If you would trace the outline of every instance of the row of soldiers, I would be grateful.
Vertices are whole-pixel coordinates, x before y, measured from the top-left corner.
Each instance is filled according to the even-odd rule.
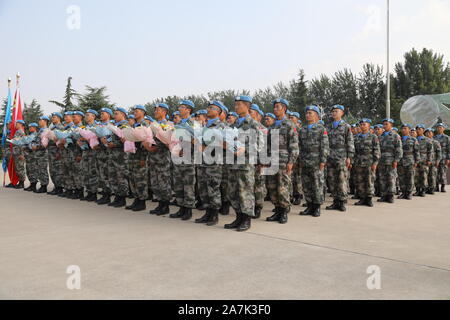
[[[205,214],[194,222],[212,226],[218,224],[219,214],[227,215],[231,206],[236,213],[236,219],[224,228],[245,231],[251,227],[251,219],[260,218],[266,195],[275,207],[273,215],[266,220],[286,224],[292,204],[299,205],[304,197],[306,209],[299,214],[319,217],[326,193],[330,192],[334,202],[325,209],[346,211],[349,190],[354,189],[356,205],[373,206],[372,197],[380,196],[379,202],[393,203],[398,185],[401,191],[400,199],[410,199],[414,188],[419,196],[433,191],[438,183],[445,192],[446,172],[450,162],[450,138],[444,134],[445,124],[437,124],[436,134],[420,125],[413,129],[408,123],[401,126],[401,137],[394,129],[394,119],[384,119],[383,124],[372,127],[371,119],[363,119],[353,127],[343,120],[345,108],[337,104],[331,111],[332,122],[327,126],[321,121],[322,113],[318,106],[307,106],[305,114],[306,124],[302,125],[299,114],[288,110],[290,102],[281,98],[273,101],[273,113],[264,114],[248,95],[235,97],[235,112],[231,112],[221,101],[211,101],[205,110],[194,112],[195,104],[189,100],[180,101],[177,112],[172,115],[173,122],[168,120],[169,106],[163,103],[156,104],[153,118],[148,116],[145,106],[136,105],[130,115],[124,108],[77,111],[52,114],[51,118],[42,116],[37,123],[29,124],[29,135],[35,136],[27,147],[12,146],[12,155],[20,182],[16,188],[23,188],[26,174],[31,184],[26,190],[96,203],[138,212],[146,210],[146,199],[159,203],[149,214],[164,215],[170,214],[170,205],[177,205],[180,209],[169,218],[191,220],[193,208],[205,210]],[[208,148],[208,141],[183,140],[179,156],[186,160],[186,149],[189,161],[175,162],[167,144],[156,138],[154,143],[136,142],[136,153],[124,153],[124,139],[114,134],[103,138],[98,146],[91,148],[85,139],[51,141],[44,147],[40,138],[46,128],[53,130],[72,130],[76,128],[91,128],[112,123],[119,128],[148,126],[153,122],[164,127],[174,123],[188,128],[200,123],[205,129],[219,129],[234,128],[241,133],[252,132],[253,139],[247,138],[233,149],[223,144],[224,159],[230,151],[234,160],[243,156],[244,162],[194,164],[194,150]],[[268,162],[250,161],[252,149],[260,152],[264,149],[270,158],[272,135],[277,137],[277,169],[267,174]],[[16,121],[16,138],[25,135],[25,122]],[[47,192],[49,180],[48,170],[55,188]],[[133,204],[126,206],[126,197],[134,198]]]

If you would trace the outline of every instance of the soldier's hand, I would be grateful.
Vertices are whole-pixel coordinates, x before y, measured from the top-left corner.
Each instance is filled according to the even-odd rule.
[[[327,163],[320,163],[319,167],[320,171],[324,171],[326,164]]]
[[[429,160],[427,163],[428,166],[431,166],[432,164],[431,160],[430,162]]]
[[[81,156],[77,156],[75,159],[78,164],[82,159],[82,157]]]
[[[371,167],[372,172],[376,172],[377,168],[377,165],[375,164],[374,163]]]
[[[21,154],[18,158],[20,161],[24,161],[25,159],[26,158],[22,155]]]
[[[446,162],[446,166],[449,167],[450,167],[450,159],[447,159]]]
[[[157,152],[159,150],[157,146],[152,145],[152,147],[151,145],[148,149],[148,151],[153,152]]]
[[[59,153],[58,153],[55,155],[55,159],[58,160],[62,159],[61,158],[61,154]]]
[[[124,138],[122,138],[120,139],[122,143],[125,143],[126,141],[126,139]]]
[[[145,167],[146,163],[146,161],[144,160],[140,160],[140,165],[141,167]]]
[[[352,165],[351,163],[351,159],[349,158],[347,158],[345,163],[347,168],[347,169],[351,169]]]
[[[438,167],[439,167],[439,162],[436,162],[435,166]]]
[[[107,141],[106,137],[102,137],[101,140],[101,141],[105,146],[107,143]]]
[[[397,162],[393,162],[392,164],[392,168],[395,169],[397,169],[398,163]]]
[[[115,147],[115,144],[111,142],[109,142],[107,146],[109,146],[107,147],[111,149]]]
[[[289,175],[291,175],[293,171],[294,164],[293,163],[289,163],[288,162],[287,167],[286,173]]]
[[[32,148],[33,151],[36,151],[37,149],[36,145],[35,147],[34,145]]]
[[[245,152],[245,147],[240,147],[240,149],[239,147],[235,153],[235,155],[239,157],[240,156],[244,154]]]

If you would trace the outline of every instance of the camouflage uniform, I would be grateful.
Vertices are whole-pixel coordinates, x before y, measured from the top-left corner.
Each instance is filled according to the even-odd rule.
[[[131,190],[135,198],[139,200],[145,201],[148,197],[148,178],[149,172],[153,171],[153,167],[147,166],[147,157],[148,153],[146,149],[145,149],[139,141],[135,143],[136,148],[136,152],[133,154],[129,154],[130,184]],[[135,123],[133,127],[147,126],[146,122],[144,120]],[[141,165],[143,161],[144,165]]]
[[[72,154],[73,160],[73,177],[74,185],[76,190],[83,190],[84,183],[82,165],[82,153],[83,151],[81,147],[74,140],[74,148],[72,149],[73,155]],[[75,129],[77,127],[83,129],[85,128],[81,123],[77,125],[73,125]]]
[[[350,125],[341,120],[336,127],[332,123],[328,130],[329,144],[330,152],[327,161],[327,174],[328,186],[330,189],[331,196],[338,201],[346,201],[348,197],[348,170],[345,162],[347,158],[353,159],[355,149],[353,136]]]
[[[54,141],[50,140],[47,147],[48,151],[48,157],[50,177],[55,187],[55,188],[59,188],[63,187],[63,182],[64,180],[61,154],[61,150],[57,147]],[[63,130],[64,126],[60,123],[56,125],[50,125],[50,130],[54,131],[55,130]]]
[[[436,164],[441,162],[442,158],[442,150],[439,141],[435,140],[436,139],[431,139],[431,140],[433,144],[433,158],[432,163],[429,167],[428,180],[429,193],[433,193],[435,188],[436,188],[437,182],[438,165],[436,165]]]
[[[73,142],[69,142],[67,146],[68,147],[64,146],[61,150],[62,164],[63,186],[66,191],[71,191],[75,190],[75,183],[73,175],[73,162],[74,164],[73,152],[72,152],[75,147]],[[65,124],[64,130],[70,130],[74,127],[73,123]]]
[[[295,202],[295,198],[301,198],[302,196],[302,192],[301,175],[299,163],[299,157],[297,157],[297,160],[294,166],[292,176],[292,190],[291,195],[294,199],[294,203]],[[295,124],[296,133],[297,135],[297,140],[301,127],[301,126],[297,124]]]
[[[38,160],[36,156],[36,152],[32,150],[33,145],[35,145],[35,141],[38,135],[35,131],[35,133],[31,133],[27,136],[32,137],[32,140],[30,144],[22,147],[23,154],[25,158],[25,161],[26,175],[28,179],[31,184],[36,184],[38,181]]]
[[[408,136],[403,136],[402,139],[403,156],[398,165],[399,184],[401,191],[403,195],[409,195],[413,192],[414,186],[414,165],[420,161],[419,143],[414,137]]]
[[[445,134],[440,134],[442,135],[437,135],[433,138],[438,141],[439,141],[441,148],[442,153],[442,157],[438,167],[437,182],[438,185],[446,185],[447,183],[447,171],[448,169],[446,165],[446,161],[450,158],[450,138],[449,136]]]
[[[261,170],[258,168],[256,168],[255,171],[255,208],[263,209],[264,205],[264,199],[268,191],[266,187],[266,176],[263,175]],[[263,135],[267,135],[268,131],[266,127],[259,123],[259,130],[261,131]]]
[[[274,131],[278,131],[279,139],[279,168],[276,174],[268,176],[268,190],[272,202],[276,208],[289,209],[291,205],[290,198],[290,190],[292,189],[291,184],[292,184],[291,175],[287,174],[287,163],[295,164],[297,161],[299,153],[299,144],[298,135],[294,123],[286,117],[285,119],[276,121],[274,125],[269,130],[268,148],[270,153],[270,147],[271,137]]]
[[[14,168],[19,180],[19,181],[24,182],[26,178],[25,169],[25,159],[21,160],[19,157],[24,156],[24,152],[21,146],[17,146],[13,145],[12,154],[14,161]],[[17,130],[14,135],[14,138],[21,138],[25,136],[25,132],[21,130]]]
[[[381,135],[380,140],[381,156],[379,168],[381,192],[381,196],[385,198],[389,198],[393,196],[396,192],[396,188],[397,170],[392,167],[393,162],[399,162],[403,156],[403,152],[401,140],[400,136],[392,130],[393,131],[385,132]]]
[[[417,176],[416,185],[416,189],[425,190],[428,188],[428,169],[429,171],[428,162],[432,162],[433,156],[433,145],[432,140],[424,136],[419,136],[417,139],[419,143],[420,157],[420,161],[418,166],[416,169],[416,178]]]
[[[97,170],[98,184],[97,188],[102,189],[103,193],[110,196],[112,192],[108,175],[109,173],[108,163],[109,155],[109,151],[107,147],[100,140],[100,144],[98,149],[96,149],[96,159],[97,165],[96,163]],[[100,123],[99,126],[106,126],[110,123]],[[108,142],[111,140],[111,136],[106,137]]]
[[[253,151],[260,151],[264,144],[262,133],[259,129],[259,123],[253,119],[248,115],[242,122],[236,121],[230,128],[237,128],[243,134],[248,133],[248,130],[253,130],[256,136],[251,139],[247,136],[245,143],[245,155],[235,160],[242,160],[245,156],[245,163],[238,163],[237,161],[232,165],[229,166],[228,187],[228,200],[236,213],[252,217],[254,216],[255,202],[254,186],[255,184],[255,164],[250,162],[250,149]]]
[[[97,167],[96,158],[96,151],[87,146],[82,153],[81,167],[83,178],[83,185],[86,189],[86,191],[96,195],[97,191],[98,181],[97,170],[96,165]],[[88,123],[85,128],[91,128],[95,127],[95,123],[90,125]]]
[[[36,160],[37,166],[37,177],[41,185],[42,186],[46,186],[49,184],[48,163],[48,153],[46,148],[42,145],[41,140],[41,136],[45,128],[41,128],[38,132],[35,139],[33,145],[38,149],[34,152],[34,156]]]
[[[353,162],[353,168],[352,168],[356,192],[361,199],[370,198],[374,197],[374,185],[375,173],[371,167],[378,164],[381,155],[379,139],[375,134],[369,133],[365,134],[359,133],[354,138],[355,152]]]
[[[111,137],[111,141],[114,145],[114,147],[109,149],[108,164],[108,180],[112,191],[116,196],[121,197],[126,197],[128,194],[128,182],[126,174],[126,159],[128,155],[124,151],[124,146],[121,140],[117,135],[113,134]],[[114,124],[121,129],[128,127],[128,120],[124,120],[120,122]]]
[[[309,204],[322,205],[324,201],[324,195],[323,191],[324,187],[324,172],[318,168],[321,163],[326,163],[329,153],[329,145],[328,134],[325,127],[318,123],[303,126],[299,135],[299,153],[301,173],[302,182],[305,199]]]

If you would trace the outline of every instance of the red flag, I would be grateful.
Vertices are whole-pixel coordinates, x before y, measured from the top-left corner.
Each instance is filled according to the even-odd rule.
[[[14,95],[13,106],[11,112],[12,112],[11,125],[11,132],[10,139],[13,139],[16,131],[15,125],[17,120],[23,120],[22,107],[22,102],[21,100],[19,87],[18,86]],[[19,180],[19,179],[15,171],[14,158],[11,156],[8,166],[8,172],[11,183],[14,185],[18,184]],[[11,155],[12,153],[12,143],[10,147],[11,149]]]

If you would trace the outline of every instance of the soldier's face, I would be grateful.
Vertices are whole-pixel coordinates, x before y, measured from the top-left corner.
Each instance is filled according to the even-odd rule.
[[[66,123],[71,123],[73,121],[72,116],[68,115],[64,116],[64,119]]]
[[[229,116],[227,120],[228,123],[230,124],[234,124],[236,121],[236,117],[232,116]]]
[[[110,120],[110,116],[109,113],[105,112],[101,112],[100,117],[102,122],[108,122]]]
[[[135,109],[133,112],[134,115],[136,119],[141,119],[145,117],[145,115],[144,111],[139,109]]]
[[[267,126],[271,126],[273,125],[275,121],[274,119],[270,117],[266,117],[265,121],[267,125]]]
[[[259,113],[258,112],[254,110],[250,110],[250,114],[253,119],[258,121],[258,117]]]
[[[60,122],[60,118],[59,117],[55,115],[56,116],[52,116],[52,123],[56,124]]]
[[[178,115],[175,115],[173,119],[173,122],[176,124],[180,123],[181,119],[182,118]]]
[[[117,123],[118,122],[125,120],[125,116],[122,112],[118,111],[114,111],[114,119]]]
[[[385,131],[390,131],[392,129],[393,125],[392,123],[388,122],[384,122],[383,125]]]
[[[439,126],[436,130],[437,134],[443,134],[444,132],[444,127]]]
[[[86,113],[86,114],[85,118],[87,122],[92,123],[95,119],[95,115],[90,113]]]
[[[166,116],[166,110],[165,108],[157,107],[155,109],[155,118],[159,120],[161,120],[165,118]]]
[[[186,118],[189,117],[190,113],[191,113],[191,109],[188,107],[184,105],[180,105],[178,108],[178,112],[179,111],[182,118]]]
[[[366,133],[369,132],[370,126],[370,124],[366,122],[362,122],[361,124],[360,122],[360,128],[362,133]]]
[[[127,120],[129,121],[128,122],[130,126],[133,126],[135,123],[135,119],[131,118]]]
[[[414,130],[411,131],[411,136],[416,138],[417,136],[417,132]]]
[[[433,138],[433,132],[432,131],[428,131],[424,134],[429,138]]]
[[[32,126],[34,127],[29,127],[29,132],[32,133],[36,132],[36,127]]]
[[[237,114],[240,115],[244,115],[248,113],[249,111],[250,106],[249,103],[242,101],[236,101],[235,104],[235,109]]]
[[[74,115],[73,119],[76,124],[77,122],[77,124],[82,122],[82,116],[78,115]]]
[[[405,136],[409,136],[410,134],[410,129],[407,127],[402,127],[401,130],[402,135]]]
[[[334,120],[340,120],[342,117],[344,112],[340,109],[333,109],[331,113]]]
[[[318,115],[315,111],[309,110],[307,111],[305,116],[307,121],[310,122],[317,122],[319,120],[319,116]]]
[[[416,128],[416,132],[418,136],[419,136],[423,135],[424,131],[424,129],[422,128]]]
[[[47,122],[44,120],[39,120],[39,121],[38,123],[40,128],[43,128],[47,127]]]

